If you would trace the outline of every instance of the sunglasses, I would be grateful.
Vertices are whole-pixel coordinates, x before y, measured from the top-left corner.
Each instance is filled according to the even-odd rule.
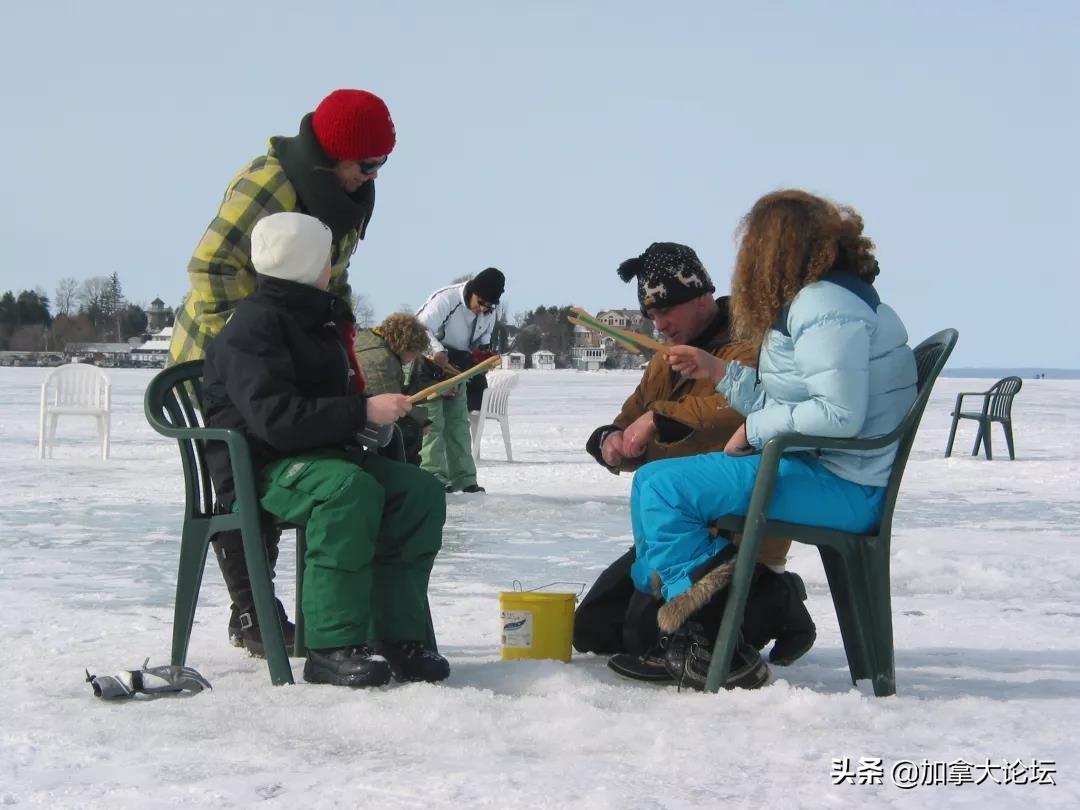
[[[361,173],[367,176],[373,175],[386,164],[389,156],[385,156],[380,160],[374,160],[358,162],[358,167]]]

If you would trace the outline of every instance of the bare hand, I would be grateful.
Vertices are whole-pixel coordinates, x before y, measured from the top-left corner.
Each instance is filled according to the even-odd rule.
[[[622,440],[623,455],[628,458],[634,458],[644,454],[650,441],[655,434],[656,430],[653,412],[646,412],[639,417],[624,430]]]
[[[684,345],[669,347],[665,352],[665,357],[673,370],[685,377],[692,379],[707,379],[715,382],[720,380],[726,372],[727,362],[710,354],[704,350]]]
[[[725,446],[724,451],[727,455],[736,456],[744,456],[754,454],[755,448],[748,442],[745,422],[743,423],[730,438]]]
[[[617,467],[623,460],[623,431],[615,431],[608,434],[603,443],[601,449],[601,455],[607,465],[611,467]]]
[[[367,421],[382,425],[393,423],[413,409],[406,395],[386,393],[373,396],[367,400]]]
[[[444,368],[449,364],[448,353],[444,351],[439,351],[432,358],[433,362],[439,366]]]

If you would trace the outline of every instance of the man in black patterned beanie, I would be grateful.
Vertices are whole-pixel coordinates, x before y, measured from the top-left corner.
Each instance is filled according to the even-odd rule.
[[[721,451],[744,418],[707,381],[686,380],[673,372],[660,353],[651,359],[639,384],[612,423],[597,428],[589,438],[585,450],[612,473],[632,472],[647,462]],[[748,344],[732,343],[727,295],[714,299],[715,285],[693,248],[672,242],[655,242],[639,256],[622,262],[617,273],[624,282],[636,281],[640,310],[671,343],[697,346],[724,360],[754,364],[756,356]],[[574,645],[578,651],[612,655],[608,666],[625,677],[644,680],[670,680],[661,653],[655,601],[636,592],[629,574],[636,553],[631,549],[602,573],[580,604],[575,616]],[[769,659],[775,664],[788,664],[809,650],[817,631],[802,601],[803,583],[794,573],[784,571],[790,540],[766,536],[760,549],[754,587],[747,605],[742,631],[748,643],[739,646],[734,655],[742,668],[761,674],[765,668],[748,666],[757,662],[756,648],[777,639]],[[730,685],[761,685],[752,679],[749,683],[736,678]]]

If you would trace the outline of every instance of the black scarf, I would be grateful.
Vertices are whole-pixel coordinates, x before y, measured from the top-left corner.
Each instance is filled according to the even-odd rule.
[[[374,181],[368,181],[352,194],[345,192],[333,170],[336,162],[326,154],[317,141],[311,123],[313,114],[309,113],[302,119],[298,135],[293,137],[277,136],[271,139],[271,145],[289,180],[296,190],[303,212],[319,219],[330,228],[335,244],[351,230],[359,230],[359,238],[363,239],[373,211],[375,195]]]

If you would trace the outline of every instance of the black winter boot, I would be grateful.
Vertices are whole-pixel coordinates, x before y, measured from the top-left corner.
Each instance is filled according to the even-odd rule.
[[[229,641],[232,646],[243,647],[256,657],[264,657],[265,652],[257,621],[243,550],[240,530],[219,533],[213,542],[216,557],[232,602],[228,630]],[[279,551],[280,531],[276,529],[266,529],[264,535],[268,563],[272,579]],[[288,620],[286,611],[280,600],[276,600],[286,645],[291,655],[295,639],[295,626]]]
[[[366,644],[353,646],[309,651],[303,674],[304,680],[309,683],[321,683],[358,688],[384,685],[389,682],[391,675],[390,665],[382,656],[377,654]]]
[[[788,666],[811,649],[816,640],[816,627],[805,605],[806,595],[805,585],[800,577],[792,571],[779,575],[787,596],[782,625],[778,631],[774,645],[769,655],[769,661],[778,666]]]
[[[419,641],[382,641],[377,646],[378,652],[388,661],[393,678],[399,682],[423,681],[432,683],[444,680],[450,675],[450,663],[437,652],[427,649],[424,643]]]
[[[666,636],[661,638],[657,646],[653,649],[641,655],[635,655],[631,653],[619,653],[610,657],[607,662],[608,667],[621,676],[633,680],[657,683],[674,683],[674,678],[668,670],[665,661],[665,650],[670,640]]]
[[[669,639],[664,660],[668,672],[680,689],[685,687],[701,691],[705,688],[715,637],[709,638],[701,625],[694,621],[689,621]],[[768,666],[754,648],[743,641],[741,635],[733,653],[729,674],[723,685],[725,689],[756,689],[768,683],[769,677]]]
[[[229,634],[230,642],[233,646],[245,648],[253,657],[265,658],[265,650],[254,606],[243,609],[233,605],[229,625]],[[295,644],[295,624],[290,621],[280,600],[275,599],[285,645],[289,656],[293,655]]]
[[[747,604],[741,629],[748,644],[760,650],[772,639],[776,640],[769,656],[770,662],[779,666],[788,666],[811,649],[816,639],[816,628],[804,603],[806,598],[805,585],[799,576],[791,571],[778,574],[764,566],[759,565]]]

